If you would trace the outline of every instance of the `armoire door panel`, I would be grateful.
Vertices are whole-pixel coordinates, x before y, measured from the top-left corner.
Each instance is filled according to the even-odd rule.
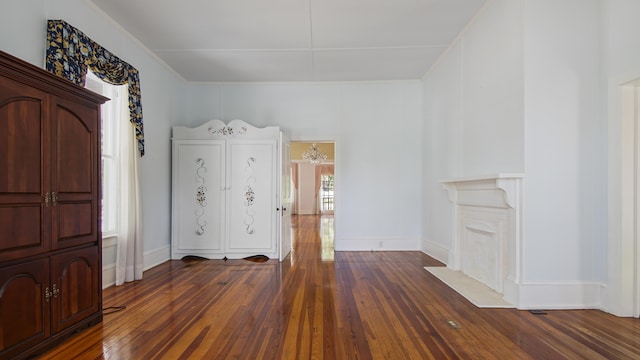
[[[43,148],[44,125],[42,120],[45,109],[43,99],[27,97],[17,97],[0,98],[0,170],[0,195],[9,194],[40,194],[43,188],[43,172],[41,155],[46,152]]]
[[[61,248],[89,243],[97,241],[95,235],[95,231],[92,220],[92,216],[94,210],[91,202],[86,201],[84,202],[77,202],[61,203],[57,204],[54,210],[55,216],[51,217],[55,223],[52,228],[55,231],[54,236],[55,241],[54,248]]]
[[[226,190],[224,170],[225,148],[223,141],[213,141],[207,142],[186,140],[174,142],[174,168],[173,221],[174,225],[173,234],[174,239],[181,239],[173,242],[173,248],[174,258],[189,254],[196,254],[206,257],[217,257],[211,255],[223,253],[222,237],[224,233],[224,199]]]
[[[96,135],[93,128],[88,126],[81,116],[66,107],[58,106],[56,110],[57,127],[56,136],[58,140],[57,145],[57,191],[60,195],[67,193],[91,193],[94,180],[94,164],[96,157],[92,151]],[[73,110],[85,112],[86,108],[73,109]],[[92,117],[97,119],[97,114]]]
[[[45,207],[46,195],[49,191],[50,169],[42,157],[47,155],[50,144],[49,137],[50,127],[47,120],[49,97],[43,92],[8,78],[0,78],[0,205],[0,261],[43,253],[49,250],[48,234],[45,230],[48,225],[44,217],[48,215],[48,208]]]
[[[44,299],[48,285],[49,264],[48,259],[42,259],[0,269],[0,328],[5,330],[0,332],[0,358],[7,359],[37,344],[48,337],[50,333],[50,314],[49,302]]]
[[[247,142],[240,140],[228,140],[228,183],[232,184],[229,190],[227,201],[228,226],[226,247],[228,252],[246,252],[271,253],[275,252],[276,219],[277,195],[276,181],[277,173],[276,161],[277,145],[276,140],[251,140]]]
[[[280,135],[278,160],[279,159],[279,178],[278,182],[280,187],[279,200],[280,215],[278,217],[277,227],[278,237],[279,260],[283,261],[287,255],[291,252],[292,244],[291,214],[292,208],[291,158],[290,143],[290,139],[282,133]]]
[[[89,107],[76,103],[58,99],[55,105],[55,150],[52,154],[52,163],[56,165],[52,173],[52,197],[51,218],[52,249],[59,249],[98,241],[97,217],[99,200],[97,187],[98,167],[97,143],[98,139],[98,124],[99,116],[95,107]]]
[[[52,310],[52,323],[53,331],[57,332],[80,321],[90,314],[97,312],[101,306],[100,291],[100,273],[99,250],[97,246],[93,246],[56,255],[51,258],[51,268],[52,288],[55,284],[58,293],[51,298]]]
[[[0,261],[8,260],[13,258],[43,253],[49,250],[49,245],[44,236],[42,213],[42,208],[40,204],[31,204],[27,205],[19,204],[0,205]]]

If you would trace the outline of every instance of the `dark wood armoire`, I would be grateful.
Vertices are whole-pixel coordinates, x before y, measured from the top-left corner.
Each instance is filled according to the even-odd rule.
[[[101,204],[100,106],[107,99],[6,53],[0,52],[0,359],[19,359],[35,355],[83,328],[102,321]]]

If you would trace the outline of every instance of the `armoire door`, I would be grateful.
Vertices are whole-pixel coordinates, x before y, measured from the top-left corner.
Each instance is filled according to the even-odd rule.
[[[52,248],[57,249],[80,245],[93,242],[97,243],[100,229],[98,229],[99,199],[99,175],[98,164],[100,157],[98,153],[99,129],[99,119],[98,108],[94,105],[84,106],[76,102],[72,102],[61,99],[56,99],[54,106],[53,134],[51,156],[52,171],[51,178],[51,211]]]
[[[101,249],[96,246],[92,246],[55,255],[51,257],[51,291],[52,331],[58,332],[84,319],[91,314],[96,314],[101,308],[102,300],[100,296],[100,289],[102,285],[100,280],[101,266],[99,259]]]
[[[229,139],[227,143],[227,222],[227,233],[225,247],[226,252],[237,256],[264,255],[277,258],[277,209],[278,204],[277,173],[277,140],[251,140]]]
[[[187,255],[196,255],[209,258],[222,258],[224,253],[223,237],[224,233],[224,211],[225,195],[227,191],[225,180],[225,140],[174,140],[173,144],[172,213],[172,258],[179,259]]]
[[[16,265],[0,268],[0,329],[5,330],[0,332],[0,359],[9,359],[43,341],[50,335],[50,302],[48,282],[49,278],[49,261],[45,258]]]
[[[290,139],[281,132],[279,147],[279,174],[280,178],[279,183],[279,197],[280,203],[279,207],[280,213],[278,224],[279,254],[279,260],[283,261],[287,255],[291,252],[292,242],[291,215],[292,196],[291,175],[290,144]]]
[[[0,230],[0,261],[48,252],[50,248],[48,225],[50,199],[49,174],[49,163],[46,158],[49,152],[50,129],[48,120],[49,98],[47,94],[11,79],[0,77]]]

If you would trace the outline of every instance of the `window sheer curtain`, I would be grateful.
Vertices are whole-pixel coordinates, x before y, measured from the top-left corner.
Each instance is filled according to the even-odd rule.
[[[117,247],[116,274],[116,285],[121,285],[126,282],[143,279],[143,253],[141,201],[139,187],[139,158],[135,153],[137,142],[135,128],[131,126],[120,126],[120,148],[121,154],[127,154],[131,156],[122,156],[120,172],[121,176],[120,182],[119,221],[119,227]],[[127,109],[123,107],[124,112]]]
[[[139,74],[137,69],[117,57],[92,40],[79,30],[62,20],[48,20],[47,29],[47,44],[45,64],[47,70],[84,87],[87,72],[89,68],[103,81],[116,85],[128,84],[128,111],[130,120],[133,126],[122,126],[121,144],[128,149],[131,156],[123,156],[120,202],[119,210],[121,215],[118,242],[116,270],[116,285],[131,281],[142,279],[143,266],[142,225],[139,184],[139,158],[136,154],[136,147],[141,157],[145,154]]]

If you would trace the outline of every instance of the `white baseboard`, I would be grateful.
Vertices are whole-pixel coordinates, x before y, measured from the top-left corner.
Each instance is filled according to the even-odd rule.
[[[116,260],[117,252],[116,254],[117,246],[117,237],[109,237],[103,239],[102,246],[102,262],[103,260],[102,269],[102,289],[115,285]]]
[[[110,264],[108,265],[103,265],[102,280],[102,288],[104,289],[111,286],[115,285],[115,281],[116,277],[115,272],[116,272],[116,268],[115,264]]]
[[[168,245],[163,247],[149,251],[144,253],[143,258],[144,258],[143,262],[145,271],[156,266],[161,264],[169,260],[171,256],[171,249],[170,245]]]
[[[448,262],[449,256],[449,249],[446,248],[438,244],[428,241],[424,241],[422,251],[426,254],[445,264],[445,266]]]
[[[601,302],[602,284],[596,283],[549,284],[541,283],[539,284],[523,284],[517,285],[518,309],[544,309],[548,310],[557,309],[601,309],[602,305]]]
[[[170,256],[170,246],[166,246],[161,248],[154,250],[148,252],[143,255],[144,269],[145,271],[169,260]],[[102,289],[115,285],[116,281],[116,266],[115,262],[110,264],[103,264],[102,275]]]
[[[419,239],[382,238],[343,238],[336,241],[335,251],[419,251]]]
[[[511,277],[504,278],[503,287],[503,298],[507,301],[513,304],[519,304],[519,287]]]

